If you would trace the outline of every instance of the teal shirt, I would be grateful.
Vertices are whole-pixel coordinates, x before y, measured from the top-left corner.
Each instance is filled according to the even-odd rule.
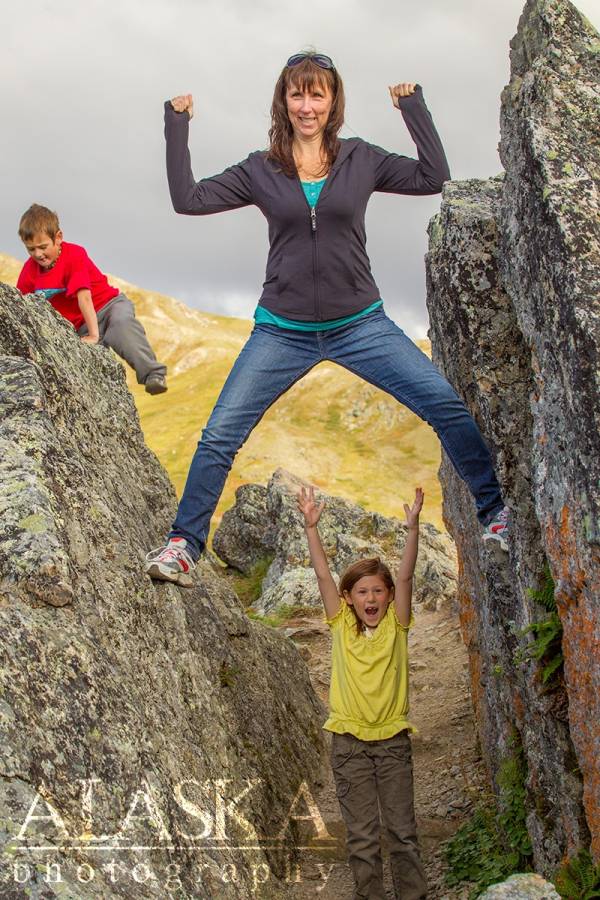
[[[349,323],[366,315],[383,305],[383,301],[379,299],[364,309],[354,314],[338,319],[318,322],[291,320],[275,314],[260,305],[255,310],[254,319],[257,324],[270,324],[287,329],[303,331],[324,331],[333,329]],[[315,208],[326,179],[325,177],[319,181],[313,182],[301,182],[302,188],[310,208]]]

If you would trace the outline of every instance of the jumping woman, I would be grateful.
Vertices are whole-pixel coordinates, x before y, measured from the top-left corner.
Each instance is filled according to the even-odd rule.
[[[372,192],[418,195],[438,194],[450,175],[443,148],[418,83],[401,83],[389,88],[392,103],[416,144],[417,160],[386,151],[359,138],[339,139],[338,134],[344,120],[344,91],[341,78],[330,57],[317,53],[299,53],[289,58],[276,83],[272,102],[269,150],[255,152],[218,175],[195,182],[188,145],[188,127],[194,111],[191,94],[177,96],[165,104],[168,185],[176,212],[189,215],[208,215],[255,204],[267,218],[270,247],[264,284],[255,314],[255,326],[228,377],[198,444],[173,526],[165,546],[148,554],[146,568],[151,578],[190,585],[190,572],[206,544],[210,521],[236,454],[269,407],[319,362],[331,360],[395,397],[434,428],[451,462],[472,493],[485,539],[498,540],[506,549],[507,513],[487,448],[476,425],[458,395],[424,353],[386,315],[366,251],[365,211]]]

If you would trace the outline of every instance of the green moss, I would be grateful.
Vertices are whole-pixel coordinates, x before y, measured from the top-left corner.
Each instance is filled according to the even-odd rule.
[[[33,514],[22,519],[18,523],[18,527],[33,534],[38,534],[46,532],[48,530],[49,524],[47,520],[43,515],[37,514]]]
[[[248,607],[252,605],[261,595],[262,591],[262,584],[274,557],[273,555],[267,555],[255,564],[248,575],[236,574],[231,576],[234,589],[243,606]]]
[[[23,481],[16,481],[10,483],[3,488],[3,492],[6,496],[17,492],[21,490],[27,486],[27,482]]]
[[[298,616],[305,615],[313,616],[315,613],[315,607],[308,607],[299,605],[281,604],[272,615],[261,615],[253,610],[247,610],[248,616],[253,619],[273,628],[277,628],[290,619]]]

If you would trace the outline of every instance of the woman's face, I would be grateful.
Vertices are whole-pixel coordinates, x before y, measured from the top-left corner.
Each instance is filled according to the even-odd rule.
[[[331,90],[325,83],[320,84],[316,81],[310,90],[301,88],[291,82],[286,91],[286,100],[288,116],[293,129],[295,138],[299,140],[314,140],[322,137],[332,107],[333,97]]]

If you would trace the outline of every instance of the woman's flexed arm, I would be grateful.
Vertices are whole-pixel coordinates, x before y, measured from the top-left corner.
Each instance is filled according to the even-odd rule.
[[[216,213],[251,205],[253,201],[248,160],[230,167],[220,174],[196,182],[192,173],[190,153],[188,147],[189,123],[193,115],[193,98],[191,94],[176,96],[165,102],[165,128],[167,173],[170,193],[174,209],[179,213],[191,215],[203,215]]]
[[[375,157],[375,191],[419,195],[435,194],[440,192],[445,181],[450,179],[450,173],[444,150],[430,113],[425,103],[420,85],[411,83],[402,83],[388,88],[394,107],[400,111],[411,136],[416,145],[418,159],[387,152],[381,148],[372,146]]]

